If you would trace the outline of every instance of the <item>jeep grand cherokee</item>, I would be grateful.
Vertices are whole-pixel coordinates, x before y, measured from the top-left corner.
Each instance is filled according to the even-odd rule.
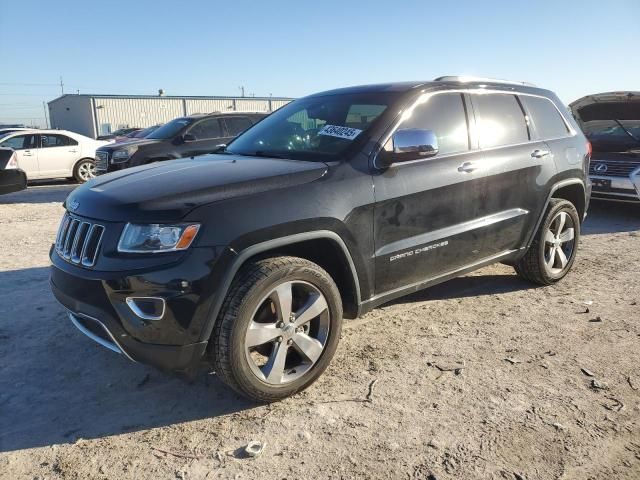
[[[496,262],[510,263],[521,277],[544,286],[561,280],[572,267],[589,198],[587,141],[553,92],[521,83],[444,77],[432,82],[397,83],[347,88],[321,93],[294,101],[246,131],[218,154],[137,167],[93,180],[73,191],[66,200],[66,210],[51,252],[51,286],[56,297],[68,310],[71,321],[90,338],[128,358],[168,370],[190,373],[206,361],[229,386],[257,401],[275,401],[306,388],[326,369],[337,347],[343,317],[354,318],[390,300]]]

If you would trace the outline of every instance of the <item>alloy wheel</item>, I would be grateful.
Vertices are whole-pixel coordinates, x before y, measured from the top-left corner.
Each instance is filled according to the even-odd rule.
[[[78,167],[78,174],[83,181],[88,181],[95,178],[95,163],[86,161],[81,163]]]
[[[326,346],[329,335],[330,315],[328,304],[323,294],[312,284],[302,281],[289,281],[280,284],[269,292],[260,302],[252,317],[245,336],[245,354],[253,373],[259,380],[272,385],[280,385],[295,381],[310,371],[320,358]]]
[[[550,274],[554,275],[558,275],[566,268],[570,261],[575,247],[575,227],[572,217],[565,211],[560,211],[553,219],[545,233],[544,260],[545,267]]]

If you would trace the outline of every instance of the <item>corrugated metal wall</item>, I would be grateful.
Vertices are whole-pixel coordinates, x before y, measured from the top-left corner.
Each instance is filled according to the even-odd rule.
[[[184,115],[183,101],[179,99],[157,98],[105,98],[95,97],[96,120],[98,135],[105,135],[120,128],[131,127],[144,127],[167,122],[177,117]]]
[[[167,122],[177,117],[198,113],[225,112],[262,112],[269,113],[290,102],[290,100],[281,98],[273,99],[269,98],[235,97],[160,97],[65,95],[49,103],[50,116],[55,119],[57,128],[65,128],[94,137],[108,134],[120,128],[135,127],[141,128]],[[73,100],[75,106],[81,99],[84,103],[82,108],[68,108],[61,110]],[[95,131],[92,125],[95,111]]]

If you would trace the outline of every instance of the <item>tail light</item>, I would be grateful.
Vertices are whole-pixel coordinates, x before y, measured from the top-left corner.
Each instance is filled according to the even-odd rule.
[[[14,169],[18,167],[17,156],[15,152],[14,152],[7,163],[5,168],[12,168]]]

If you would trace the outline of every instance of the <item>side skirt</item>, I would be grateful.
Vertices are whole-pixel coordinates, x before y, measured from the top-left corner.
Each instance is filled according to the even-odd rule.
[[[463,275],[488,265],[518,257],[525,248],[513,250],[507,250],[464,267],[432,277],[426,279],[416,283],[403,287],[379,294],[361,303],[358,316],[364,315],[378,306],[396,299]]]

